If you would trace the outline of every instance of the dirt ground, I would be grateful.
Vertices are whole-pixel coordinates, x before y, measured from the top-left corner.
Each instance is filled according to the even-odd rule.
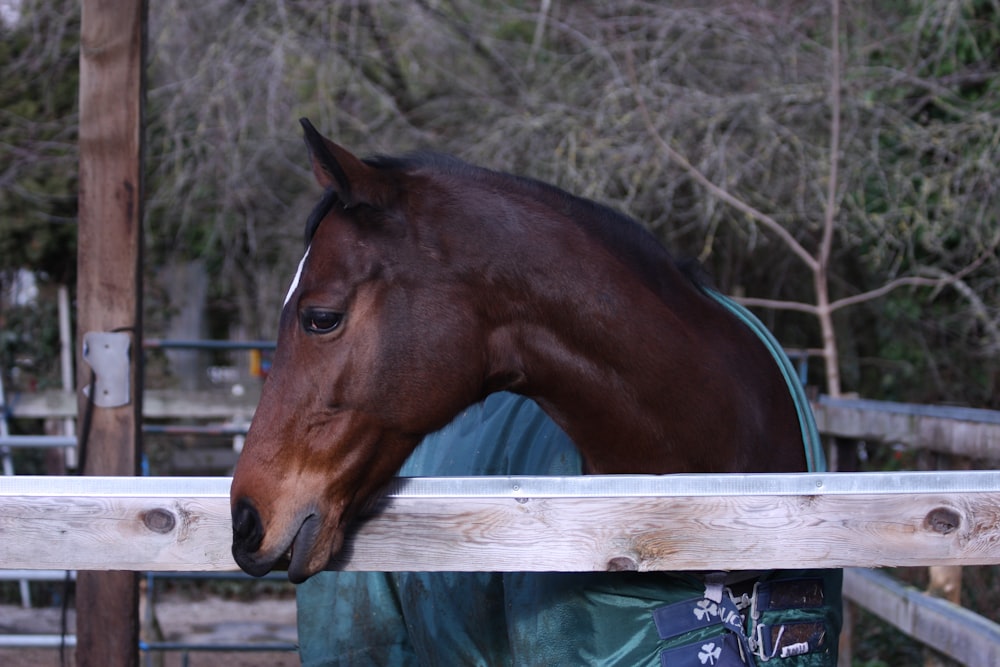
[[[248,602],[210,596],[195,598],[185,594],[162,593],[157,596],[155,608],[162,641],[191,643],[200,645],[245,643],[294,645],[296,641],[295,599],[269,598]],[[142,653],[139,664],[155,667],[288,667],[300,665],[295,651],[275,652],[228,652],[191,650]],[[24,609],[18,606],[0,605],[0,635],[25,633],[56,634],[60,633],[60,610],[56,608]],[[4,667],[62,667],[58,648],[0,648],[0,664]],[[68,667],[74,665],[72,647],[66,650]],[[71,610],[68,622],[71,634],[75,627],[75,615]],[[144,636],[148,641],[155,638]]]

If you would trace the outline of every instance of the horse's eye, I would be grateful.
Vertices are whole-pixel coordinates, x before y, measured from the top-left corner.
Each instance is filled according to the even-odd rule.
[[[301,325],[306,332],[316,334],[325,334],[330,333],[337,329],[341,324],[343,320],[343,313],[329,310],[317,309],[307,309],[301,313]]]

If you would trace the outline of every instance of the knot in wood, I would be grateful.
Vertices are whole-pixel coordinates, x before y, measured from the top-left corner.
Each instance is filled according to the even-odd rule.
[[[950,534],[959,528],[961,524],[961,516],[953,509],[942,507],[938,507],[929,512],[924,521],[924,527],[934,532],[944,535]]]
[[[611,572],[632,571],[638,570],[638,566],[634,559],[626,556],[619,556],[610,559],[607,564],[607,571]]]
[[[156,508],[143,513],[142,518],[143,524],[150,530],[157,533],[164,534],[171,532],[176,527],[176,519],[173,513],[166,509],[160,508]]]

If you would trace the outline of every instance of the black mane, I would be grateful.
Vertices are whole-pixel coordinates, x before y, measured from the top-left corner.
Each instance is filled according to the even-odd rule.
[[[307,246],[310,244],[321,222],[330,212],[334,206],[340,202],[337,192],[332,188],[326,188],[320,201],[314,208],[307,219],[304,239]]]
[[[666,248],[638,221],[606,205],[570,193],[558,187],[536,179],[520,176],[476,166],[449,155],[435,152],[417,152],[399,156],[378,155],[364,160],[366,164],[379,169],[406,171],[429,169],[478,181],[501,180],[541,200],[570,217],[595,239],[606,247],[621,261],[637,271],[645,283],[660,295],[669,289],[669,267],[679,271],[694,284],[703,286],[707,281],[699,263],[694,260],[679,262],[674,259]],[[322,198],[308,218],[306,226],[306,244],[310,242],[319,224],[340,200],[333,189],[327,189]]]

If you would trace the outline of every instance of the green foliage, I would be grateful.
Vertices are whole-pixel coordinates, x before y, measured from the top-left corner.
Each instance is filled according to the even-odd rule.
[[[0,90],[0,253],[0,272],[25,267],[41,272],[41,278],[63,283],[71,283],[75,277],[76,199],[77,160],[76,155],[76,114],[78,91],[79,10],[75,2],[24,3],[22,20],[14,26],[0,25],[0,78],[4,83]]]
[[[54,299],[44,299],[33,305],[8,306],[0,315],[0,372],[4,372],[4,387],[8,392],[31,391],[56,387],[60,380],[59,363],[59,339],[57,307]]]
[[[924,661],[924,654],[922,645],[906,636],[879,618],[865,611],[858,609],[855,624],[856,631],[852,664],[856,667],[889,667],[899,665],[921,665]]]
[[[656,131],[720,188],[774,217],[811,253],[820,241],[830,163],[830,17],[827,3],[706,3],[685,8],[669,3],[552,3],[544,18],[539,3],[516,0],[463,0],[368,3],[302,1],[291,13],[281,4],[166,0],[150,5],[146,145],[147,322],[157,336],[187,294],[174,294],[162,267],[199,259],[211,277],[207,308],[253,337],[273,336],[278,306],[300,252],[302,223],[315,198],[295,120],[307,114],[324,132],[362,154],[433,147],[488,166],[546,179],[577,193],[610,203],[644,222],[679,255],[702,259],[723,290],[780,300],[814,302],[809,270],[773,236],[707,192],[660,152],[636,108],[641,99],[651,110]],[[902,276],[961,274],[961,285],[896,290],[875,302],[837,312],[846,389],[874,397],[996,405],[1000,372],[996,211],[1000,210],[1000,19],[994,1],[895,0],[881,4],[842,2],[842,128],[836,241],[829,271],[834,300],[874,289]],[[29,264],[53,280],[71,279],[74,266],[77,5],[66,0],[37,1],[24,8],[34,19],[5,29],[0,45],[0,187],[0,270]],[[807,315],[777,311],[763,314],[788,346],[819,347],[819,329]]]
[[[895,12],[899,32],[873,41],[874,50],[859,42],[851,85],[862,87],[859,130],[877,150],[872,160],[865,145],[849,146],[848,160],[861,167],[850,170],[845,199],[845,253],[838,257],[838,267],[856,263],[854,291],[863,291],[904,274],[931,277],[962,274],[961,284],[934,289],[899,289],[857,312],[844,314],[856,323],[867,321],[867,335],[859,336],[844,365],[861,367],[855,389],[867,396],[926,402],[951,401],[996,408],[997,360],[996,315],[983,306],[999,298],[995,279],[1000,231],[995,222],[1000,207],[1000,99],[997,72],[1000,67],[1000,11],[995,2],[942,2],[932,1],[885,4],[888,14]]]

